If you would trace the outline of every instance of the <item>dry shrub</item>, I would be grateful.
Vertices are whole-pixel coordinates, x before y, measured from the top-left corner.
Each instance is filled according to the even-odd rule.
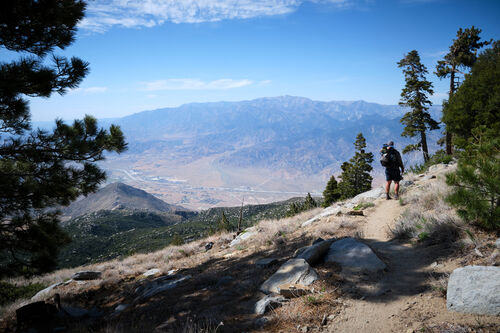
[[[423,213],[412,208],[409,208],[399,217],[394,227],[389,229],[389,236],[395,239],[402,240],[415,239],[428,245],[435,244],[441,244],[452,243],[457,240],[460,234],[461,224],[456,218],[457,217],[444,214],[437,215],[432,213]]]
[[[292,299],[281,307],[273,310],[270,317],[271,321],[270,326],[283,329],[288,332],[296,330],[297,325],[313,325],[320,326],[323,316],[331,314],[340,310],[341,303],[337,300],[338,296],[335,290],[329,290],[311,294]]]

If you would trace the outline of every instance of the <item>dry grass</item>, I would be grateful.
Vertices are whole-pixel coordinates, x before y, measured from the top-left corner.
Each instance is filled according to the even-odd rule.
[[[389,230],[389,236],[394,239],[405,240],[411,239],[429,244],[442,243],[452,243],[459,237],[460,231],[463,227],[463,224],[457,216],[455,212],[444,200],[448,192],[448,188],[442,179],[436,179],[417,188],[404,196],[404,202],[409,206],[399,218],[395,226]]]

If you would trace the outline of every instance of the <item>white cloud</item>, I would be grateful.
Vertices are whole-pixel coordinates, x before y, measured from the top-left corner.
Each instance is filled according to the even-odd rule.
[[[252,84],[254,82],[246,79],[239,80],[227,79],[221,79],[210,81],[203,81],[199,79],[182,78],[178,79],[173,79],[159,80],[147,82],[142,82],[143,90],[148,91],[177,90],[222,90],[238,88]]]
[[[286,14],[295,11],[303,2],[310,2],[335,5],[343,8],[353,0],[96,0],[88,2],[87,14],[80,24],[81,28],[99,32],[103,32],[113,26],[119,26],[128,28],[137,27],[152,27],[168,21],[175,23],[189,23],[212,22],[229,19],[244,19],[262,16],[269,16]]]
[[[103,93],[107,91],[109,89],[106,87],[90,87],[86,88],[77,88],[69,90],[68,94],[75,94],[79,93],[88,94],[94,94]]]

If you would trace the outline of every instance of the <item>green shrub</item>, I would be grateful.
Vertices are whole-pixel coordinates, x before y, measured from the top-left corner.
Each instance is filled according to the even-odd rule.
[[[430,166],[438,164],[446,164],[450,163],[453,159],[453,157],[449,155],[446,154],[444,150],[440,150],[430,157],[430,158],[427,162],[419,164],[415,164],[415,165],[409,167],[408,170],[409,171],[416,174],[420,174],[426,172],[429,168]]]
[[[38,283],[31,284],[23,286],[19,286],[12,284],[6,282],[0,281],[0,305],[2,306],[6,304],[11,303],[18,299],[23,298],[30,298],[38,292],[46,287],[44,284]]]

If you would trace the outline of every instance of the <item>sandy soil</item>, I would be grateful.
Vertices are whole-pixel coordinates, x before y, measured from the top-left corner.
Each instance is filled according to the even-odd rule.
[[[437,246],[424,248],[389,240],[388,229],[395,224],[397,218],[404,209],[397,200],[380,200],[367,218],[366,222],[362,227],[362,234],[366,242],[388,266],[387,270],[382,276],[366,278],[353,278],[351,282],[357,290],[354,297],[347,298],[345,310],[329,324],[325,331],[332,332],[396,332],[439,331],[450,328],[450,332],[462,332],[456,328],[461,324],[467,325],[472,323],[481,326],[481,322],[488,323],[484,332],[493,332],[500,327],[500,318],[459,314],[447,311],[445,298],[429,286],[431,274],[438,275],[446,271],[452,271],[456,265],[450,260],[440,265],[435,264],[441,258],[446,258],[446,250]],[[448,327],[449,323],[453,323],[454,327]]]

